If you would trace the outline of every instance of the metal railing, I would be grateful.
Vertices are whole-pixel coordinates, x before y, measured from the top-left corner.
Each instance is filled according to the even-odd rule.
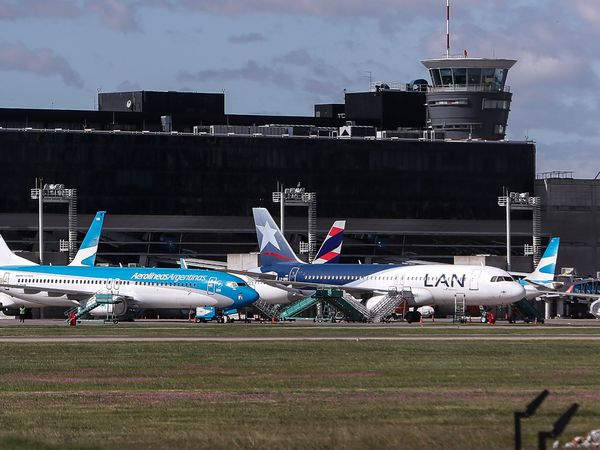
[[[428,88],[428,92],[453,92],[458,91],[465,92],[463,91],[474,92],[510,92],[510,86],[505,85],[502,89],[495,85],[471,85],[449,84],[451,85],[435,86],[431,86]]]
[[[552,171],[548,172],[539,173],[536,175],[536,179],[540,180],[553,179],[573,179],[574,177],[574,172],[570,171]]]

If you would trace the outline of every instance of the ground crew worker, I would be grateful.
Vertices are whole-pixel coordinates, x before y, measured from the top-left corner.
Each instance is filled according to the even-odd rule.
[[[19,312],[20,322],[23,323],[25,322],[26,310],[27,309],[23,306],[22,305],[19,309]]]

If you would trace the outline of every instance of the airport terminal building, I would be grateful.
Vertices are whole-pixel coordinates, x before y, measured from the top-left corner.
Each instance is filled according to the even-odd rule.
[[[0,231],[11,248],[28,253],[35,259],[38,248],[38,203],[29,198],[36,178],[77,189],[78,232],[83,233],[96,210],[108,211],[98,258],[100,262],[151,265],[172,263],[183,257],[224,260],[228,253],[251,252],[257,250],[251,207],[266,206],[277,216],[278,206],[273,203],[273,193],[281,186],[300,186],[316,194],[317,232],[321,238],[335,219],[348,220],[343,253],[348,261],[398,261],[405,258],[432,259],[450,262],[455,255],[506,254],[505,212],[497,200],[505,191],[537,193],[535,143],[503,141],[511,95],[506,95],[506,74],[511,63],[504,60],[486,60],[483,68],[475,61],[452,61],[447,68],[437,60],[427,60],[434,87],[421,80],[403,85],[373,84],[368,92],[346,94],[345,104],[316,105],[314,117],[225,114],[223,94],[142,91],[98,94],[99,111],[0,109],[0,146],[6,170],[0,182],[4,193],[0,200]],[[59,241],[66,238],[68,224],[65,205],[45,205],[45,261],[66,261],[66,254],[59,252]],[[306,208],[286,208],[286,234],[295,246],[307,239]],[[514,213],[512,227],[514,256],[522,254],[523,244],[531,242],[531,214]],[[545,210],[543,244],[550,235],[562,231],[563,222],[553,220],[552,209]],[[596,252],[582,270],[591,272],[598,261]]]

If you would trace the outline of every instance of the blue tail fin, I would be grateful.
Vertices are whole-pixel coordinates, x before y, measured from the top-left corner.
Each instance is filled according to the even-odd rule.
[[[105,213],[105,211],[99,211],[94,218],[82,243],[75,257],[69,266],[85,266],[89,267],[94,266],[99,240],[101,234]]]
[[[554,280],[555,271],[559,246],[560,240],[559,236],[551,239],[535,271],[528,275],[525,279],[536,282],[550,282]]]
[[[317,254],[312,264],[337,263],[339,262],[343,241],[345,225],[345,221],[335,221]]]
[[[269,212],[264,208],[253,208],[254,219],[257,235],[260,251],[260,262],[261,266],[269,266],[277,263],[288,262],[292,262],[303,263],[297,257],[273,220]]]

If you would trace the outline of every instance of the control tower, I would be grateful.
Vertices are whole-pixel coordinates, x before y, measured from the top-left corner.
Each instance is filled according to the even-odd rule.
[[[506,81],[509,69],[515,64],[517,60],[462,57],[447,56],[443,58],[420,61],[430,72],[432,86],[428,88],[426,99],[428,128],[433,131],[443,131],[447,139],[465,139],[502,140],[505,136],[512,95]]]

